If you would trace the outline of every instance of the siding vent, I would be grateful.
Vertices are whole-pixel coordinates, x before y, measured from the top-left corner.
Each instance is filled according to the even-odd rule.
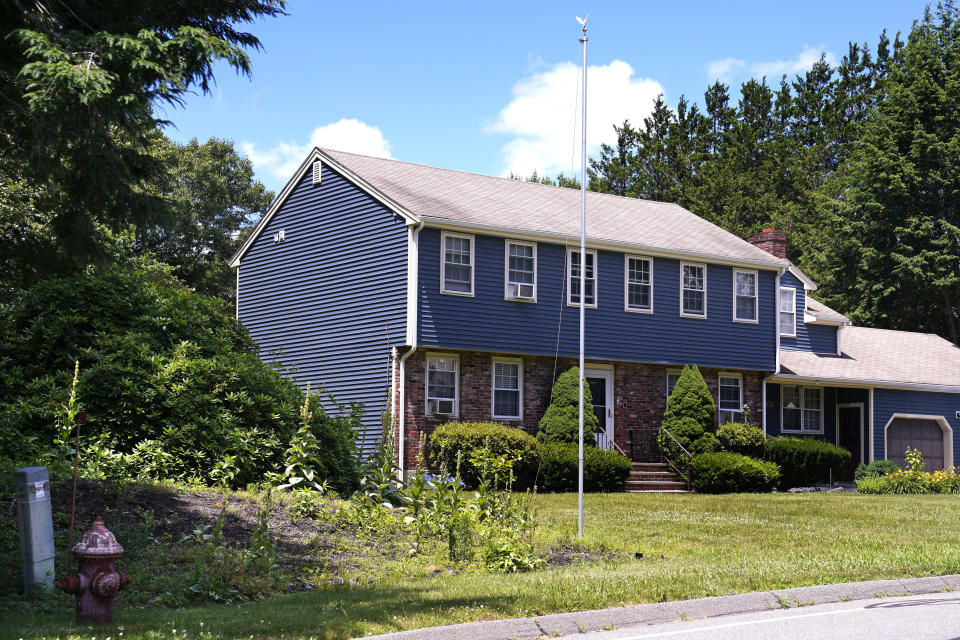
[[[312,165],[312,182],[315,186],[321,184],[322,168],[322,162],[319,160],[315,160]]]

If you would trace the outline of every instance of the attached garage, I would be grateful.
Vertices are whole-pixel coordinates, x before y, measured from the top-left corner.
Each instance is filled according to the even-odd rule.
[[[929,416],[894,414],[886,425],[885,434],[887,458],[894,461],[899,467],[905,467],[905,452],[908,447],[920,450],[923,455],[927,471],[940,470],[952,465],[952,431],[946,419],[941,416]]]

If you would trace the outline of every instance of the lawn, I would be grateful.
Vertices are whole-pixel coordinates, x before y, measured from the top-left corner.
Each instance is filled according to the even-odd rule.
[[[111,627],[73,628],[69,607],[51,615],[13,613],[4,616],[0,633],[3,638],[193,638],[339,638],[475,620],[523,616],[835,582],[960,573],[960,499],[955,496],[871,496],[827,493],[715,496],[651,494],[587,495],[584,545],[576,545],[576,495],[538,495],[538,546],[573,559],[572,563],[524,574],[503,576],[472,572],[453,573],[426,566],[418,558],[366,569],[371,580],[239,605],[216,605],[185,609],[120,609]]]

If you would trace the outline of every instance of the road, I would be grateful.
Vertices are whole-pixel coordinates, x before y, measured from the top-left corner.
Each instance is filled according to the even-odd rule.
[[[843,640],[852,639],[887,640],[960,640],[960,592],[843,602],[687,621],[633,627],[589,634],[590,640],[753,640],[764,639],[787,640]]]

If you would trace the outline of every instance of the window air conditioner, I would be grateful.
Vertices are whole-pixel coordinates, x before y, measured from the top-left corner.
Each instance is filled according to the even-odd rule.
[[[452,415],[454,412],[454,400],[445,400],[431,399],[429,402],[432,415]]]
[[[510,283],[509,290],[510,298],[517,300],[534,300],[534,286],[531,284]]]

